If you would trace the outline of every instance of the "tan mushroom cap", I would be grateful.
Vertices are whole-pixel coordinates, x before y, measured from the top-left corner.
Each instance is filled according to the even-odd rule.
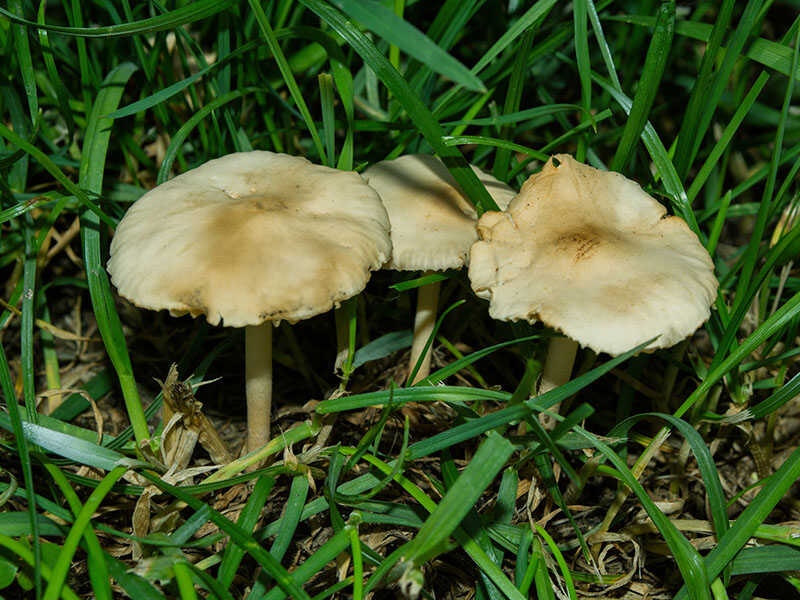
[[[381,267],[391,254],[388,217],[376,193],[355,172],[345,172],[313,164],[303,158],[263,151],[232,154],[210,161],[155,188],[138,200],[120,222],[112,242],[108,269],[120,294],[142,307],[176,313],[205,314],[210,324],[239,327],[277,320],[297,321],[328,311],[338,303],[361,292],[373,271]]]
[[[463,267],[467,262],[470,247],[478,238],[476,230],[477,213],[468,199],[463,195],[454,178],[438,158],[431,155],[417,154],[380,162],[365,171],[364,177],[380,196],[389,215],[393,250],[392,259],[385,267],[397,270],[440,270]],[[506,208],[516,192],[501,181],[473,166],[473,170],[501,209]]]
[[[616,355],[659,335],[647,349],[666,348],[687,337],[708,319],[718,286],[710,257],[683,219],[666,215],[666,209],[636,183],[617,173],[601,171],[578,162],[568,155],[557,155],[537,174],[530,177],[505,213],[489,212],[482,216],[478,225],[481,240],[472,246],[469,273],[472,287],[479,296],[490,300],[490,316],[502,320],[540,320],[594,351]]]

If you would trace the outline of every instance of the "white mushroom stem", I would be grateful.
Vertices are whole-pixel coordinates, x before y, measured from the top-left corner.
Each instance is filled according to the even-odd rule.
[[[272,324],[269,320],[259,325],[245,327],[245,343],[247,418],[248,429],[247,438],[247,451],[250,452],[264,446],[269,440],[270,434],[270,422],[272,391]]]
[[[418,287],[418,297],[410,359],[409,373],[413,372],[426,344],[432,333],[436,322],[440,285],[440,281]],[[430,374],[430,366],[432,345],[425,354],[419,369],[413,381],[412,385],[425,378]],[[428,275],[432,272],[427,272],[423,275]]]
[[[570,381],[579,343],[569,338],[560,336],[552,338],[549,344],[541,382],[539,388],[539,394],[543,394]],[[551,410],[557,413],[559,405],[554,405]]]

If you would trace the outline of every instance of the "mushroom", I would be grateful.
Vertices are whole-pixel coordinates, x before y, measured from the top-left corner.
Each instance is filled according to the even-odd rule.
[[[469,270],[470,283],[477,295],[490,301],[489,312],[494,319],[540,321],[568,336],[551,339],[539,393],[558,387],[570,379],[578,344],[615,356],[656,337],[646,350],[670,347],[694,332],[709,316],[718,286],[709,254],[683,220],[666,214],[666,209],[632,181],[618,173],[602,171],[583,164],[562,153],[550,159],[541,172],[530,177],[505,212],[486,212],[478,222],[479,241],[472,245]]]
[[[472,204],[464,196],[453,177],[443,163],[434,155],[416,154],[377,163],[364,172],[365,180],[378,192],[388,213],[391,225],[392,256],[386,268],[397,270],[422,270],[426,274],[447,269],[461,269],[467,262],[470,247],[477,239],[476,225],[477,215]],[[435,326],[440,283],[436,282],[419,287],[409,371],[412,373]],[[474,166],[472,168],[498,206],[504,210],[516,193],[510,187]],[[412,384],[426,378],[430,371],[430,350],[425,355]]]
[[[371,274],[391,256],[388,216],[376,193],[356,174],[313,164],[303,158],[263,151],[233,153],[208,162],[149,191],[131,207],[118,226],[110,248],[109,272],[120,294],[141,307],[156,310],[167,309],[173,314],[205,315],[210,324],[245,328],[245,360],[248,426],[247,447],[249,452],[266,444],[269,439],[272,375],[271,354],[272,324],[285,320],[291,323],[323,313],[363,290]]]

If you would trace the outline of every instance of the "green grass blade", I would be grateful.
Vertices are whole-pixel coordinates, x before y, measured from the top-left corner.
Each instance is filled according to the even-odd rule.
[[[309,596],[298,586],[295,576],[297,571],[290,575],[275,559],[254,540],[252,536],[220,513],[212,509],[209,513],[209,519],[231,538],[231,542],[237,545],[256,560],[260,566],[274,578],[280,588],[290,594],[295,598],[303,600],[310,600]],[[200,510],[207,505],[182,489],[168,484],[149,471],[143,471],[142,475],[164,492],[173,496],[195,510]]]
[[[469,464],[420,529],[417,535],[407,546],[402,559],[404,563],[418,567],[435,555],[440,545],[455,529],[477,500],[480,495],[493,480],[513,451],[513,445],[497,434],[491,432],[478,449]]]
[[[755,38],[744,48],[744,55],[748,58],[787,77],[792,73],[791,66],[792,48],[787,44],[762,38]],[[685,20],[678,21],[675,34],[704,42],[709,42],[715,33],[714,28],[718,23],[722,24],[724,12],[720,10],[718,21],[713,25]],[[638,26],[653,27],[654,17],[625,15],[608,17],[608,20],[615,20],[633,24]],[[795,69],[795,79],[800,81],[800,69]],[[719,50],[727,50],[724,46]]]
[[[434,385],[439,382],[467,367],[477,361],[500,349],[516,344],[528,342],[542,337],[538,335],[534,335],[503,342],[490,346],[474,352],[434,372],[417,384]]]
[[[735,0],[724,0],[710,33],[700,66],[699,74],[695,80],[683,120],[678,135],[678,141],[675,156],[675,164],[678,174],[685,178],[693,159],[692,150],[695,144],[697,133],[696,127],[700,119],[706,97],[713,80],[713,68],[725,33],[730,22]],[[681,24],[677,26],[679,34]]]
[[[110,492],[112,487],[128,470],[128,466],[118,466],[111,470],[89,496],[75,520],[62,546],[57,560],[52,569],[52,575],[44,595],[44,600],[55,600],[59,597],[71,565],[74,554],[77,549],[79,542],[90,522],[91,517],[95,512],[106,495]]]
[[[260,0],[248,0],[250,8],[254,14],[260,30],[278,66],[285,83],[298,109],[302,115],[312,139],[320,160],[325,165],[328,160],[320,136],[302,93],[295,79],[290,66],[286,59],[261,5]]]
[[[504,50],[529,28],[543,20],[557,2],[557,0],[537,0],[518,20],[514,22],[502,36],[483,55],[473,68],[473,72],[478,73],[491,64],[500,53]]]
[[[254,528],[270,492],[275,482],[273,478],[262,475],[257,481],[255,486],[237,520],[237,524],[245,533],[251,533]],[[226,548],[217,573],[217,579],[223,588],[229,588],[244,555],[244,549],[234,544],[229,544]]]
[[[199,0],[183,7],[158,16],[138,21],[112,26],[86,28],[80,27],[68,27],[40,24],[23,18],[4,8],[0,8],[0,14],[14,23],[37,29],[44,29],[51,32],[69,36],[106,38],[150,33],[177,28],[183,25],[207,18],[225,10],[234,3],[234,0]]]
[[[50,452],[82,464],[109,471],[122,463],[130,467],[137,465],[144,465],[146,464],[134,461],[115,451],[65,433],[58,432],[36,424],[25,422],[22,425],[24,437],[30,442]]]
[[[738,345],[716,368],[712,368],[701,384],[687,399],[675,413],[675,416],[680,417],[699,400],[721,379],[758,347],[774,335],[784,329],[800,312],[800,292],[798,292],[765,321],[749,336]]]
[[[685,190],[672,162],[657,133],[651,124],[647,123],[641,133],[641,137],[671,199],[675,206],[678,213],[687,223],[690,227],[702,240],[704,237],[697,222],[694,212],[689,204]],[[615,89],[610,83],[596,75],[593,75],[594,80],[613,96],[626,113],[630,113],[633,103],[625,94]]]
[[[34,557],[33,554],[25,544],[3,534],[0,534],[0,546],[8,550],[30,566],[37,568],[45,580],[51,581],[53,577],[53,573],[51,568],[48,564],[43,564],[39,567],[35,567]],[[79,596],[67,585],[63,584],[60,591],[61,597],[65,600],[79,600]]]
[[[591,111],[591,63],[588,44],[587,9],[587,0],[574,0],[573,7],[574,45],[577,66],[581,89],[581,105],[587,113]],[[585,161],[587,149],[587,137],[581,136],[578,141],[576,152],[576,159],[581,162]]]
[[[445,144],[441,139],[443,132],[440,124],[402,77],[386,58],[365,35],[360,32],[356,26],[336,10],[320,0],[300,0],[302,4],[314,12],[334,29],[362,58],[375,72],[397,101],[401,103],[421,133],[451,172],[466,195],[475,205],[479,214],[487,210],[498,210],[497,206],[459,151]]]
[[[166,152],[158,173],[157,180],[157,184],[161,184],[168,180],[171,169],[174,161],[183,144],[193,129],[215,110],[220,107],[247,94],[257,91],[255,88],[246,88],[241,90],[236,90],[215,99],[205,105],[191,116],[179,129],[172,137],[170,144]]]
[[[609,447],[597,437],[577,425],[574,430],[588,441],[604,455],[619,472],[623,482],[631,488],[666,541],[691,592],[691,598],[699,600],[711,600],[709,587],[711,581],[716,575],[707,569],[703,559],[689,542],[655,504],[622,459]]]
[[[91,526],[87,526],[84,536],[88,557],[88,566],[93,595],[98,600],[112,600],[112,595],[109,573],[104,554],[94,530]],[[67,502],[73,515],[77,519],[82,508],[79,498],[65,476],[56,466],[46,463],[45,468],[56,483]]]
[[[717,108],[721,97],[736,63],[747,41],[756,30],[758,23],[757,14],[763,4],[763,0],[749,0],[733,33],[721,64],[715,74],[707,94],[702,98],[702,111],[699,118],[694,135],[694,144],[689,155],[687,163],[691,165],[707,132]]]
[[[743,265],[736,289],[736,296],[743,294],[749,283],[756,266],[764,233],[770,213],[770,207],[774,199],[773,197],[786,127],[793,94],[795,79],[788,78],[782,110],[776,133],[769,173],[762,197],[757,217],[743,259]],[[793,70],[797,68],[800,58],[800,29],[795,38],[795,45],[792,63]]]
[[[715,579],[722,571],[735,557],[739,551],[750,538],[758,526],[763,523],[775,506],[785,495],[800,476],[800,449],[796,449],[774,474],[770,476],[757,496],[749,504],[737,519],[735,523],[719,541],[718,545],[712,549],[705,560],[709,577]],[[676,597],[676,600],[686,597],[687,590],[683,588]]]
[[[281,527],[270,549],[270,553],[277,561],[282,561],[285,554],[289,547],[298,525],[301,519],[302,511],[308,495],[309,487],[308,479],[304,475],[300,475],[293,478],[289,493],[289,497],[285,505],[285,510],[281,518]]]
[[[86,210],[81,217],[81,235],[85,266],[90,295],[99,330],[109,356],[118,376],[128,414],[137,443],[141,444],[150,437],[120,321],[114,305],[114,299],[102,259],[100,222],[97,215]],[[138,68],[131,63],[124,63],[109,73],[94,103],[84,138],[79,175],[79,183],[83,189],[101,195],[105,165],[113,120],[103,116],[111,112],[119,104],[125,84]]]
[[[654,31],[643,66],[643,70],[623,132],[610,166],[611,171],[623,171],[636,147],[636,143],[645,127],[669,57],[674,32],[675,16],[675,1],[662,2],[659,8]]]
[[[536,27],[531,27],[525,34],[517,48],[517,52],[507,90],[503,109],[503,113],[507,115],[518,111],[522,97],[526,77],[528,57],[536,31]],[[505,148],[500,148],[495,157],[493,172],[494,176],[502,180],[507,181],[508,174],[512,153],[511,149]],[[512,129],[511,124],[503,127],[500,132],[500,137],[504,139],[511,137]]]
[[[687,193],[688,201],[692,203],[706,182],[735,135],[745,117],[750,110],[769,79],[768,75],[762,72],[739,105],[736,111],[709,155],[692,182]]]
[[[471,71],[415,27],[396,15],[393,11],[375,0],[332,0],[332,3],[353,19],[362,24],[375,34],[422,63],[432,70],[463,86],[467,89],[481,93],[487,92],[483,82]]]
[[[511,152],[511,151],[518,152],[528,155],[537,160],[546,161],[549,159],[549,155],[545,153],[525,146],[500,139],[484,136],[460,135],[462,136],[443,136],[442,140],[448,146],[471,145],[475,144],[499,148]]]
[[[50,157],[34,146],[27,140],[11,129],[0,123],[0,135],[14,145],[21,149],[47,171],[88,209],[107,225],[113,228],[117,223],[107,215],[76,185],[69,179]]]
[[[11,375],[5,352],[2,343],[0,343],[0,387],[6,402],[6,409],[9,414],[13,428],[13,433],[23,475],[29,521],[32,534],[34,578],[36,596],[41,597],[41,585],[42,561],[40,545],[40,537],[38,516],[36,510],[35,492],[30,453],[24,433],[24,425],[22,421]]]
[[[321,73],[318,76],[323,122],[323,130],[327,161],[327,165],[334,168],[336,164],[335,155],[335,128],[333,79],[331,75],[326,73]]]
[[[708,498],[716,535],[718,539],[729,529],[730,525],[727,514],[727,509],[725,495],[720,481],[720,477],[709,449],[705,442],[698,432],[687,422],[671,415],[656,413],[643,413],[628,418],[618,424],[609,432],[608,437],[622,437],[627,436],[630,428],[643,419],[652,417],[667,421],[673,427],[681,433],[688,443],[695,457]]]
[[[617,90],[621,90],[621,86],[616,69],[611,51],[606,39],[597,11],[594,0],[585,0],[586,3],[587,13],[600,49],[610,80]]]
[[[306,581],[321,570],[326,564],[333,560],[344,550],[350,545],[350,526],[345,526],[343,529],[335,534],[313,554],[292,572],[290,576],[292,583],[296,586]],[[274,588],[267,594],[262,596],[263,600],[283,600],[287,595],[284,589]],[[293,595],[293,599],[298,597]]]

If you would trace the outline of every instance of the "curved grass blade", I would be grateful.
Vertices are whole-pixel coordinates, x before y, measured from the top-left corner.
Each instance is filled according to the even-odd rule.
[[[117,223],[107,215],[91,200],[87,194],[67,177],[50,157],[34,146],[26,139],[0,122],[0,135],[14,145],[21,149],[32,158],[72,194],[77,198],[80,203],[93,213],[108,226],[113,228]]]
[[[9,414],[13,428],[14,437],[22,469],[29,522],[33,538],[32,564],[34,568],[35,580],[34,579],[37,597],[41,596],[41,587],[42,559],[41,555],[39,523],[37,512],[30,453],[24,433],[24,426],[19,411],[19,407],[8,363],[2,343],[0,343],[0,384],[6,403],[6,408]]]
[[[492,46],[481,58],[473,68],[473,73],[478,73],[491,64],[502,51],[529,28],[543,20],[557,2],[557,0],[539,0],[531,7],[516,21],[509,28]]]
[[[470,462],[425,522],[415,537],[407,546],[401,561],[412,565],[419,566],[433,557],[440,545],[455,529],[483,492],[491,483],[513,452],[513,447],[509,441],[494,432],[490,432],[486,440],[481,444]]]
[[[159,170],[157,178],[157,185],[163,183],[168,179],[171,168],[177,154],[182,147],[186,139],[193,129],[209,114],[218,108],[232,101],[242,97],[246,94],[260,91],[255,88],[244,88],[246,89],[232,91],[217,98],[205,105],[188,119],[173,136]]]
[[[705,559],[709,578],[716,578],[722,571],[735,557],[754,533],[758,526],[762,524],[775,506],[785,495],[800,476],[800,448],[797,448],[773,475],[769,477],[761,491],[748,505],[738,518],[734,524],[721,538]],[[685,585],[675,598],[680,600],[686,597],[687,589]],[[687,594],[692,595],[692,590],[689,586]]]
[[[104,498],[110,492],[112,487],[128,470],[128,466],[118,466],[111,470],[89,496],[75,520],[67,536],[64,541],[57,559],[52,571],[52,575],[44,595],[44,600],[55,600],[59,597],[79,542],[89,524],[91,517],[97,509]]]
[[[470,145],[475,144],[500,148],[505,150],[518,152],[529,155],[535,159],[546,162],[549,158],[549,155],[540,151],[518,144],[504,140],[485,136],[463,135],[459,136],[443,136],[442,141],[449,146]]]
[[[698,432],[687,422],[674,416],[660,413],[643,413],[628,418],[616,425],[609,433],[608,437],[627,437],[629,430],[640,420],[651,417],[666,421],[681,433],[691,448],[700,471],[711,510],[716,535],[719,540],[730,527],[730,523],[728,519],[725,495],[721,484],[719,475],[708,447]]]
[[[93,595],[98,600],[112,600],[112,594],[108,569],[104,554],[94,530],[90,525],[84,531],[84,536],[88,557],[88,566]],[[77,495],[62,472],[54,465],[45,463],[45,467],[58,486],[67,502],[75,519],[79,516],[82,506]]]
[[[302,115],[311,136],[318,155],[322,164],[327,164],[328,160],[320,136],[301,91],[297,84],[291,69],[286,59],[266,16],[259,0],[248,0],[251,9],[261,32],[279,68],[284,81],[298,109]]]
[[[119,317],[116,311],[108,277],[102,261],[100,220],[97,215],[87,210],[81,216],[81,235],[86,276],[95,317],[108,355],[117,373],[128,414],[138,445],[150,438],[146,418],[144,414]],[[113,121],[105,116],[119,104],[125,85],[137,68],[133,63],[124,63],[111,71],[105,79],[92,108],[84,137],[79,174],[79,183],[83,189],[101,196],[106,159]]]
[[[18,557],[30,566],[36,568],[33,553],[25,544],[10,537],[0,533],[0,546],[5,548]],[[61,597],[65,600],[80,600],[79,596],[68,586],[65,583],[60,591]],[[52,580],[53,574],[51,567],[46,564],[41,564],[38,570],[44,579],[49,581]]]
[[[359,29],[338,11],[321,0],[299,0],[302,4],[311,10],[327,23],[359,54],[386,86],[397,101],[401,103],[420,132],[449,169],[465,194],[476,207],[476,211],[480,214],[487,210],[498,210],[497,206],[459,151],[442,142],[443,129],[433,115],[389,61]]]
[[[448,314],[466,302],[463,298],[449,306],[438,318],[430,335],[423,348],[419,358],[409,374],[405,384],[406,387],[410,386],[422,365],[424,358],[429,352],[434,340],[435,340],[441,325]]]
[[[36,122],[39,111],[39,106],[35,76],[27,31],[20,25],[15,24],[12,28],[17,59],[27,100],[30,116],[30,123]],[[21,0],[12,0],[9,7],[18,11],[22,11],[22,4]]]
[[[59,74],[55,63],[53,47],[49,39],[48,32],[43,29],[39,29],[38,34],[40,44],[42,48],[42,56],[50,83],[52,84],[56,94],[56,98],[62,115],[66,122],[69,134],[73,135],[75,128],[75,123],[73,113],[69,103],[69,93],[64,84]],[[42,0],[39,6],[38,17],[39,24],[44,24],[45,16],[46,0]]]
[[[115,451],[67,434],[54,431],[45,427],[31,423],[25,422],[22,426],[23,435],[29,442],[57,455],[93,467],[109,471],[120,465],[125,465],[130,468],[137,466],[151,466],[146,463],[130,459]]]
[[[427,385],[433,385],[445,379],[490,354],[500,349],[520,343],[528,342],[543,337],[540,335],[532,335],[496,344],[472,353],[445,366],[439,369],[430,375],[421,382]]]
[[[667,543],[678,565],[680,571],[689,587],[692,598],[698,600],[710,600],[710,582],[717,576],[707,568],[704,560],[686,538],[655,504],[630,470],[624,460],[608,446],[598,438],[578,425],[572,429],[588,441],[608,459],[618,471],[623,482],[633,491]]]
[[[413,338],[413,333],[410,329],[401,331],[390,332],[373,340],[360,348],[354,353],[352,368],[355,369],[367,362],[385,357],[397,351],[411,346]]]
[[[694,82],[688,104],[680,127],[675,155],[676,169],[680,176],[685,178],[693,159],[692,152],[697,134],[697,123],[699,122],[704,103],[713,80],[713,68],[725,34],[729,25],[735,0],[724,0],[709,36],[705,41],[709,42],[704,51],[698,75]],[[679,35],[683,22],[679,22],[676,28]]]
[[[768,74],[763,72],[753,84],[747,94],[739,104],[736,111],[709,155],[693,180],[687,193],[689,202],[693,202],[731,142],[742,122],[766,84],[769,78]]]
[[[216,510],[211,509],[208,514],[208,518],[223,531],[230,536],[231,542],[237,545],[256,560],[260,566],[274,578],[279,587],[294,598],[304,600],[310,600],[309,596],[298,586],[296,578],[297,570],[290,575],[251,535],[229,520]],[[166,483],[153,473],[145,470],[140,474],[164,492],[183,502],[196,511],[208,506],[181,488]]]
[[[255,486],[237,520],[237,525],[246,533],[251,533],[266,502],[269,494],[275,482],[273,478],[262,475],[257,481]],[[221,563],[217,572],[217,579],[223,588],[229,588],[244,555],[243,549],[235,544],[230,544],[226,547]],[[208,515],[207,510],[203,516]]]
[[[331,2],[352,18],[362,24],[374,33],[433,70],[472,91],[483,93],[487,91],[481,79],[415,27],[404,20],[382,4],[373,0],[333,0]]]
[[[732,562],[731,575],[747,575],[757,573],[774,573],[800,570],[800,549],[792,548],[780,545],[770,545],[757,547],[747,547],[742,549]]]
[[[393,405],[400,406],[407,402],[435,401],[458,402],[474,400],[495,401],[506,401],[512,397],[510,393],[474,388],[439,386],[426,387],[415,386],[408,388],[397,388],[392,392],[388,390],[366,393],[326,400],[317,405],[316,410],[317,414],[325,414],[350,410],[355,410],[388,403],[392,401]]]
[[[107,38],[151,33],[174,28],[212,16],[226,9],[233,4],[235,0],[199,0],[183,7],[155,17],[123,24],[111,26],[86,28],[80,27],[68,27],[42,24],[27,20],[0,6],[0,16],[6,17],[9,21],[35,29],[42,29],[67,36]]]
[[[648,121],[641,132],[641,138],[653,161],[667,191],[670,195],[677,210],[693,231],[699,236],[702,242],[705,237],[698,224],[693,210],[690,205],[683,185],[667,152],[653,126]],[[593,73],[592,78],[602,87],[611,94],[614,99],[622,106],[626,113],[630,113],[633,103],[624,93],[614,88],[611,83]]]
[[[296,586],[304,582],[317,573],[328,563],[333,560],[350,545],[350,526],[346,525],[343,529],[335,534],[312,555],[308,558],[289,575],[292,583]],[[269,593],[263,596],[263,600],[282,600],[287,597],[287,592],[282,588],[273,588]],[[304,591],[302,598],[308,598]],[[292,596],[293,600],[298,596]]]
[[[593,0],[585,0],[587,7],[587,13],[600,49],[602,57],[612,84],[619,90],[621,90],[621,84],[617,73],[612,54],[605,37],[595,4]]]
[[[573,0],[573,9],[574,45],[581,90],[581,103],[586,113],[591,111],[591,63],[588,46],[587,11],[587,0]],[[576,159],[581,162],[585,161],[587,146],[587,139],[584,135],[577,140]]]
[[[650,43],[642,70],[643,70],[623,132],[610,166],[611,171],[621,171],[625,168],[646,124],[668,60],[674,32],[675,18],[675,0],[662,3],[658,10],[654,32]]]
[[[791,72],[792,48],[785,44],[759,37],[752,40],[744,51],[744,55],[751,60],[776,71],[788,77]],[[708,42],[712,39],[717,22],[713,25],[686,20],[679,20],[676,25],[676,34],[704,42]],[[638,26],[653,27],[654,17],[639,15],[608,16],[607,20],[617,20]],[[795,79],[800,81],[800,69],[795,69]],[[721,19],[724,13],[720,11],[717,18]],[[730,2],[735,7],[735,0],[726,0]],[[719,50],[727,50],[724,46]]]

